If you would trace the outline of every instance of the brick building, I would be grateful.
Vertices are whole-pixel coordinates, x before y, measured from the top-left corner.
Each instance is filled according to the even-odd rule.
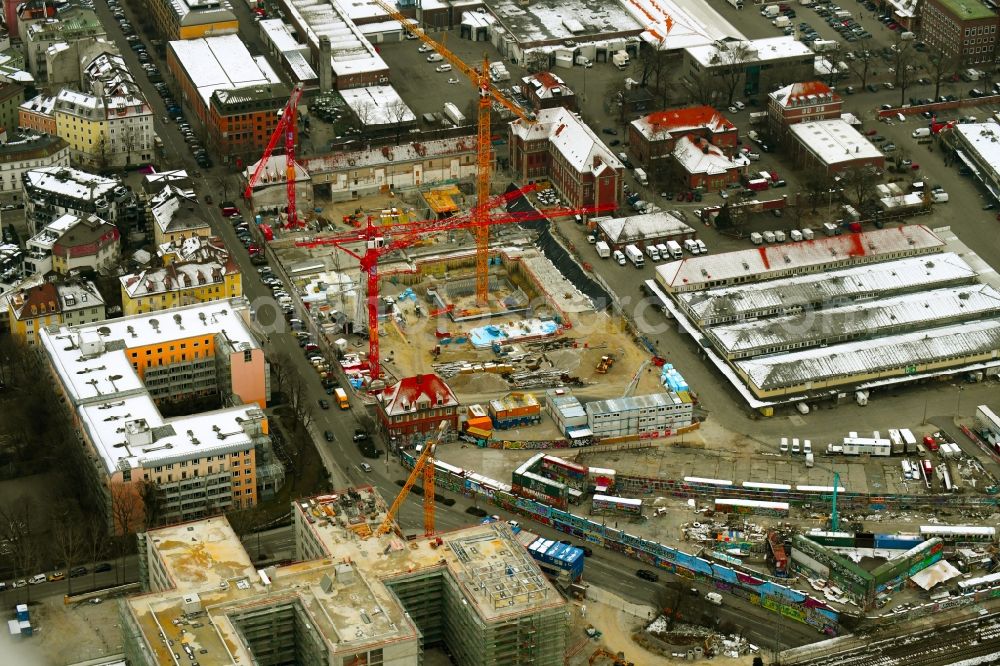
[[[535,112],[545,108],[561,107],[574,111],[578,108],[575,94],[560,77],[551,72],[546,71],[523,77],[520,88],[523,96],[528,100]]]
[[[839,119],[843,111],[843,100],[827,85],[818,81],[809,81],[788,85],[769,94],[768,109],[768,122],[771,139],[778,144],[787,141],[788,126],[797,123],[830,119]]]
[[[276,111],[284,106],[291,92],[287,85],[278,83],[215,91],[209,101],[207,129],[209,133],[209,143],[222,155],[226,155],[246,163],[258,157],[266,147],[279,119]]]
[[[166,40],[193,39],[216,34],[237,33],[238,21],[229,4],[218,0],[151,0],[147,6],[160,36]]]
[[[633,121],[628,128],[628,139],[630,153],[634,161],[644,166],[651,166],[655,160],[669,158],[673,152],[678,138],[684,136],[691,135],[706,139],[727,154],[734,152],[738,141],[738,134],[736,126],[712,106],[694,106],[684,108],[658,111],[641,117]]]
[[[519,120],[510,124],[510,165],[519,180],[530,182],[547,178],[568,203],[570,207],[599,207],[611,204],[616,206],[621,200],[624,170],[622,163],[588,126],[573,113],[561,107],[540,110],[534,123],[529,125]]]
[[[1000,24],[1000,17],[987,3],[980,0],[923,0],[920,5],[920,38],[933,49],[939,49],[946,54],[959,57],[961,66],[978,65],[992,65],[996,60],[997,29]]]
[[[20,128],[33,130],[40,133],[56,135],[57,131],[54,110],[57,97],[41,94],[21,104],[18,110],[18,124]]]
[[[692,189],[701,187],[711,191],[725,189],[729,183],[738,182],[746,172],[749,165],[749,158],[740,152],[730,155],[704,138],[690,134],[680,137],[676,142],[672,156],[683,175],[685,187]]]
[[[427,435],[435,431],[442,420],[447,420],[452,433],[457,432],[459,402],[454,393],[443,379],[434,373],[403,378],[380,393],[377,400],[377,417],[378,427],[389,440],[401,447],[412,446],[422,442]]]

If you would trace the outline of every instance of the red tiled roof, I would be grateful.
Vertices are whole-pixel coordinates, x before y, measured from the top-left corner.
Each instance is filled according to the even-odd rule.
[[[425,399],[429,404],[427,409],[444,407],[457,406],[459,403],[454,393],[441,377],[432,373],[404,378],[384,390],[379,397],[387,414],[392,415],[419,411],[418,404]]]

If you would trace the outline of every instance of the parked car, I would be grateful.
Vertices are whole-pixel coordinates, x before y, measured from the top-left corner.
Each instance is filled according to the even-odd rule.
[[[654,582],[659,580],[658,574],[654,572],[644,569],[640,569],[636,571],[636,575],[640,578],[647,581]]]
[[[101,563],[96,565],[94,569],[95,572],[99,573],[111,571],[113,567],[110,563]]]
[[[63,580],[67,577],[66,576],[65,572],[61,571],[57,571],[48,575],[47,580],[51,582]]]
[[[334,440],[334,434],[331,430],[328,430],[324,431],[324,438],[326,442],[333,442]]]
[[[322,409],[327,410],[330,408],[330,402],[325,399],[319,399],[318,402],[319,405]]]
[[[89,569],[85,566],[78,566],[71,568],[69,574],[71,578],[79,577],[87,574]]]

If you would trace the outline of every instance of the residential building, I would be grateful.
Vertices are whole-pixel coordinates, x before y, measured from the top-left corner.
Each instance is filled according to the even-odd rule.
[[[647,246],[665,243],[668,239],[679,242],[695,237],[696,231],[669,212],[662,211],[654,213],[617,218],[605,217],[596,217],[591,220],[596,226],[601,240],[606,241],[612,249],[624,250],[625,245],[633,244],[644,250]]]
[[[476,172],[476,139],[473,135],[406,143],[370,150],[366,148],[350,151],[337,151],[311,158],[303,158],[301,162],[310,175],[315,195],[335,201],[342,201],[378,193],[388,186],[395,191],[410,188],[431,186],[437,183],[474,179]],[[496,155],[494,151],[491,156],[495,161]]]
[[[788,127],[790,137],[789,149],[798,168],[803,169],[817,168],[831,175],[850,168],[872,167],[881,171],[884,167],[885,159],[883,152],[846,121],[838,119],[797,123]]]
[[[86,75],[86,68],[95,58],[110,54],[118,56],[119,50],[115,43],[104,38],[100,38],[93,40],[82,40],[70,43],[60,42],[49,47],[45,52],[46,76],[44,83],[48,90],[58,90],[65,87],[77,90],[87,90],[89,85]]]
[[[521,94],[528,100],[535,112],[545,108],[562,107],[576,112],[577,106],[576,95],[557,74],[546,71],[523,77],[521,81]]]
[[[141,194],[147,201],[168,186],[172,186],[176,191],[193,194],[193,180],[184,169],[175,169],[159,172],[154,170],[144,176],[141,187]]]
[[[752,98],[791,81],[804,81],[814,79],[815,55],[809,47],[792,36],[777,37],[752,40],[723,41],[684,48],[682,70],[684,83],[696,96],[723,106],[729,104],[729,90],[733,89],[734,101],[747,97]]]
[[[65,324],[71,326],[100,321],[106,319],[105,302],[93,282],[76,279],[64,279],[59,281],[41,281],[18,289],[10,294],[7,300],[10,332],[14,338],[30,346],[38,344],[38,332],[48,326]]]
[[[228,162],[248,163],[256,158],[264,151],[277,125],[279,118],[277,111],[284,107],[291,93],[289,87],[280,83],[269,83],[230,89],[214,90],[208,101],[208,142]]]
[[[693,401],[689,392],[685,391],[676,392],[669,391],[662,393],[588,402],[585,406],[588,424],[593,436],[597,438],[653,438],[670,436],[676,434],[678,430],[692,425],[693,413]]]
[[[93,491],[105,499],[105,518],[110,532],[120,533],[141,526],[147,517],[153,524],[177,522],[257,505],[258,463],[269,445],[267,420],[263,410],[270,396],[269,371],[264,355],[248,325],[250,309],[242,298],[188,306],[83,325],[42,328],[39,338],[92,465],[85,470]],[[217,397],[219,409],[170,418],[164,417],[159,406],[189,399]],[[152,493],[142,490],[147,483],[154,487]]]
[[[288,203],[287,186],[287,171],[285,155],[271,155],[261,171],[251,193],[250,202],[253,210],[284,210]],[[296,161],[294,167],[296,198],[297,206],[300,211],[313,209],[313,189],[310,174],[302,164]],[[243,190],[258,167],[260,160],[248,165],[242,174],[241,190]]]
[[[997,44],[997,31],[1000,19],[994,4],[979,0],[922,0],[919,7],[920,25],[920,39],[930,47],[956,59],[958,66],[971,66],[982,65],[992,68],[998,59]]]
[[[26,69],[26,60],[22,48],[18,45],[11,46],[9,39],[4,39],[0,35],[0,82],[12,82],[30,86],[34,84],[34,77]]]
[[[819,81],[807,81],[788,85],[769,94],[768,109],[769,138],[776,144],[784,144],[788,139],[788,126],[798,123],[822,120],[840,119],[843,112],[843,100],[827,85]]]
[[[236,298],[243,295],[241,274],[235,261],[224,249],[218,259],[195,261],[172,261],[164,266],[120,277],[123,315],[147,313],[189,304]],[[201,239],[188,239],[198,243]]]
[[[36,81],[47,81],[46,51],[55,44],[60,43],[73,44],[80,41],[89,42],[107,38],[106,31],[94,10],[75,6],[69,6],[58,11],[55,18],[33,21],[26,24],[22,38],[26,55],[28,71],[35,77]]]
[[[18,111],[18,123],[22,130],[31,130],[41,133],[56,135],[56,124],[54,114],[54,109],[56,100],[55,96],[41,94],[21,104]]]
[[[628,134],[629,152],[635,162],[646,167],[654,167],[657,160],[669,158],[673,153],[678,137],[692,135],[705,139],[728,154],[735,152],[738,141],[738,134],[736,126],[712,106],[703,105],[659,111],[641,117],[628,124]]]
[[[44,226],[42,230],[26,241],[25,270],[27,274],[46,274],[53,271],[65,275],[73,270],[86,268],[98,271],[109,269],[117,265],[120,252],[120,237],[118,228],[95,215],[79,216],[67,213]]]
[[[7,143],[0,143],[0,195],[21,199],[23,174],[28,170],[52,166],[69,166],[69,148],[67,142],[55,135],[26,133],[9,135],[10,139]]]
[[[33,168],[24,172],[22,178],[23,199],[25,203],[25,216],[31,234],[37,233],[49,223],[67,213],[83,216],[96,215],[111,222],[117,221],[118,211],[117,197],[128,192],[114,180],[75,169],[58,166]]]
[[[211,229],[193,190],[184,190],[168,185],[148,199],[148,209],[154,233],[154,244],[158,247],[164,243],[177,242],[196,236],[206,237],[211,235]]]
[[[213,119],[211,98],[218,91],[261,90],[259,97],[248,100],[246,111],[237,112],[238,98],[234,96],[232,105],[228,105],[229,95],[221,96],[216,118],[226,118],[227,130],[237,132],[240,138],[234,140],[237,145],[251,144],[263,130],[257,127],[258,122],[262,125],[269,124],[272,133],[277,121],[275,113],[286,104],[289,92],[264,56],[252,56],[244,43],[237,34],[170,42],[167,49],[167,69],[177,82],[180,96],[187,101],[194,113],[215,141],[221,138],[221,129],[212,126],[218,122]],[[270,108],[270,118],[264,118],[268,88],[274,91],[273,104]],[[234,116],[247,115],[243,120]]]
[[[2,243],[0,246],[0,291],[6,291],[20,280],[23,276],[24,251],[17,245],[10,243]]]
[[[677,140],[672,157],[679,168],[684,188],[694,189],[701,188],[711,191],[725,190],[730,183],[738,183],[747,172],[750,161],[747,155],[740,153],[728,155],[720,148],[697,136],[684,136]]]
[[[526,123],[518,119],[509,125],[510,165],[517,178],[523,182],[548,179],[572,208],[617,206],[622,196],[622,188],[625,169],[620,160],[578,116],[562,107],[540,110],[534,123]]]
[[[295,563],[258,571],[226,518],[221,516],[145,532],[138,535],[141,594],[126,598],[120,609],[125,656],[133,666],[158,666],[169,659],[170,643],[197,646],[199,663],[238,664],[267,663],[413,665],[422,663],[424,651],[440,645],[458,666],[504,666],[529,663],[544,666],[562,664],[566,643],[567,603],[544,575],[504,520],[402,542],[398,525],[385,535],[376,534],[386,517],[386,505],[376,489],[364,485],[291,503],[295,536]],[[170,619],[198,612],[198,621],[181,626]],[[350,523],[336,519],[350,515]],[[198,566],[190,566],[196,553]]]
[[[18,110],[20,105],[24,100],[24,95],[25,87],[19,83],[9,82],[0,82],[0,131],[6,131],[9,136],[15,132],[19,125],[19,121]]]
[[[148,6],[154,23],[161,38],[165,40],[180,40],[195,39],[211,35],[234,34],[238,31],[238,21],[229,4],[220,0],[151,0]]]
[[[385,388],[377,397],[377,427],[394,446],[404,448],[421,443],[426,436],[436,430],[442,420],[447,420],[452,434],[457,432],[459,402],[453,391],[442,378],[435,374],[425,374],[403,378]]]
[[[70,144],[71,157],[77,165],[103,170],[144,164],[152,158],[154,132],[152,107],[144,98],[138,85],[134,82],[121,57],[106,54],[97,58],[85,69],[84,76],[92,92],[85,93],[63,88],[57,95],[53,112],[57,133]]]

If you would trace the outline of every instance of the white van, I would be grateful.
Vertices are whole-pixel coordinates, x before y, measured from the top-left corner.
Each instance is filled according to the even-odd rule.
[[[940,191],[936,191],[931,193],[931,199],[933,203],[945,203],[949,201],[949,193]]]
[[[684,249],[691,253],[695,255],[699,254],[699,250],[696,242],[692,239],[687,239],[683,241],[683,245]]]
[[[435,62],[439,62],[443,60],[443,56],[439,53],[435,52],[426,57],[426,61],[431,63]]]
[[[436,72],[440,73],[452,71],[452,66],[449,62],[436,67]]]
[[[45,574],[36,574],[29,579],[28,582],[33,585],[44,583],[48,580]]]
[[[695,239],[694,243],[698,246],[699,254],[704,254],[708,252],[707,246],[703,241],[699,239]]]
[[[651,244],[645,247],[646,255],[653,261],[660,261],[660,255],[655,245]]]
[[[664,243],[656,244],[656,249],[660,255],[661,259],[666,260],[671,257],[668,247]]]
[[[800,453],[800,444],[798,438],[792,438],[791,453],[794,455]]]
[[[812,453],[811,440],[807,439],[803,441],[803,453],[808,455]]]
[[[710,603],[714,605],[721,606],[722,604],[722,596],[718,593],[714,592],[706,593],[705,599]]]
[[[621,266],[625,266],[627,262],[625,254],[619,250],[615,250],[612,255],[613,259]]]
[[[930,129],[926,127],[922,127],[917,129],[912,132],[912,138],[919,138],[930,137],[931,133]]]
[[[789,449],[788,442],[788,437],[782,437],[779,446],[779,453],[787,453]]]
[[[680,244],[673,240],[668,240],[666,243],[671,255],[674,259],[678,259],[682,258],[683,254]]]

